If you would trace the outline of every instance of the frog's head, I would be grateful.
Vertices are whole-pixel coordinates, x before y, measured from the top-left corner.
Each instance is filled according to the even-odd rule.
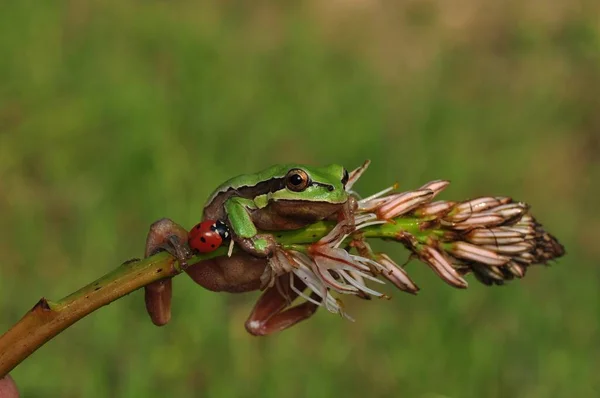
[[[348,195],[345,189],[345,185],[348,180],[348,173],[346,169],[339,165],[332,164],[332,165],[321,167],[316,167],[297,165],[287,165],[282,168],[280,184],[279,189],[273,191],[269,196],[269,201],[284,201],[291,200],[295,201],[322,202],[333,204],[339,204],[344,203],[348,200]]]

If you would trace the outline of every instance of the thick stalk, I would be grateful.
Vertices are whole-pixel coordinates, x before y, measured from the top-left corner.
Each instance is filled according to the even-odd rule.
[[[181,272],[179,265],[171,256],[165,253],[161,253],[143,260],[127,262],[93,282],[59,301],[54,302],[43,298],[0,338],[0,378],[7,374],[37,349],[67,328],[90,313],[136,290],[161,279],[173,277]],[[313,243],[328,233],[336,224],[331,222],[319,222],[299,230],[272,233],[283,246],[289,248],[295,245],[304,245]],[[405,231],[418,235],[424,236],[428,233],[419,230],[417,219],[396,219],[396,223],[370,226],[362,230],[365,237],[374,238],[397,239],[400,232]],[[189,263],[194,264],[226,253],[226,248],[221,248],[217,251],[190,259]]]
[[[0,337],[0,378],[9,372],[17,365],[45,343],[76,322],[92,312],[156,280],[176,275],[178,271],[174,265],[175,261],[171,256],[162,253],[142,261],[126,263],[76,292],[57,302],[49,301],[43,298],[29,311],[8,331]]]

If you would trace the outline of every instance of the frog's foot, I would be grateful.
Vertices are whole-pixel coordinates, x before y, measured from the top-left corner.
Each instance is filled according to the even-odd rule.
[[[261,291],[271,287],[274,286],[275,282],[275,278],[276,274],[271,265],[272,264],[267,264],[266,268],[265,266],[263,272],[260,277],[260,289]]]
[[[163,326],[167,324],[171,317],[172,280],[173,279],[169,278],[150,283],[144,287],[146,309],[153,323],[157,326]]]
[[[185,229],[169,219],[165,218],[157,221],[151,225],[146,242],[145,257],[151,256],[161,251],[167,251],[177,259],[181,268],[185,269],[187,266],[187,260],[190,255],[190,251],[187,245],[187,239],[188,233]],[[171,314],[172,280],[168,278],[151,283],[145,286],[145,302],[147,311],[153,323],[158,326],[163,326],[169,322]]]
[[[234,235],[233,238],[234,242],[240,246],[244,251],[256,257],[270,257],[278,246],[278,244],[274,237],[270,234],[258,234],[251,238],[242,238]]]
[[[151,256],[161,251],[166,251],[177,259],[181,268],[183,269],[187,268],[187,259],[191,257],[191,251],[187,243],[188,239],[188,231],[168,218],[164,218],[154,222],[151,226],[147,237],[145,255],[147,257]]]
[[[291,254],[278,244],[273,251],[271,256],[267,260],[268,264],[265,268],[263,273],[260,278],[261,283],[260,290],[264,290],[272,287],[275,285],[277,277],[294,272],[296,262]]]
[[[307,286],[295,276],[293,275],[295,290],[291,289],[289,276],[284,275],[279,278],[279,284],[268,288],[259,299],[246,322],[245,327],[250,334],[257,336],[263,336],[284,330],[308,318],[314,314],[319,306],[316,302],[320,298],[315,293],[311,293],[311,300],[291,307],[290,304],[298,295],[297,291],[303,291]]]

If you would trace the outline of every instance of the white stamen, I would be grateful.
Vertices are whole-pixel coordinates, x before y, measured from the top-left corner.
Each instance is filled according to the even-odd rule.
[[[304,298],[306,300],[315,304],[319,306],[323,306],[323,303],[317,301],[299,289],[295,287],[293,280],[294,280],[294,273],[290,273],[290,286],[293,291],[300,297]]]
[[[230,241],[230,242],[227,255],[228,257],[232,257],[231,256],[233,252],[234,246],[234,242],[232,238]]]
[[[368,197],[363,199],[359,201],[359,205],[369,202],[386,194],[396,189],[396,185],[393,185]]]
[[[346,272],[347,271],[341,270],[336,271],[346,280],[360,291],[362,291],[378,297],[382,297],[384,294],[381,293],[367,287],[366,285],[362,284]]]

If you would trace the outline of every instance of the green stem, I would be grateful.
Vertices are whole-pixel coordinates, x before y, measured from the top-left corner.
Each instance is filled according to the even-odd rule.
[[[178,275],[182,270],[174,258],[164,252],[145,259],[127,262],[86,286],[56,302],[50,301],[43,298],[29,311],[13,327],[0,337],[0,378],[7,374],[16,366],[44,344],[74,323],[96,310],[128,294],[153,282]],[[369,226],[361,230],[365,238],[400,239],[404,232],[410,233],[420,241],[431,235],[432,231],[422,231],[419,226],[423,221],[415,218],[398,218],[392,223]],[[335,226],[335,222],[318,222],[299,230],[270,232],[285,249],[306,250],[306,246],[319,240]],[[202,261],[227,254],[227,247],[221,247],[216,251],[191,258],[188,263],[192,265]]]

